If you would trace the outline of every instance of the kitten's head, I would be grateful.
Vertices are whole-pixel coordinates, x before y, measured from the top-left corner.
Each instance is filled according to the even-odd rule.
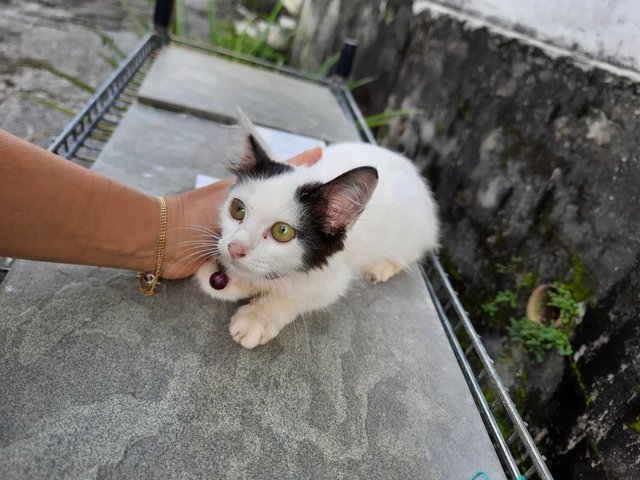
[[[220,259],[231,275],[242,278],[265,279],[275,279],[296,271],[306,271],[326,265],[331,256],[344,248],[346,233],[364,209],[377,184],[377,171],[371,167],[362,167],[346,172],[326,183],[305,183],[304,167],[296,168],[273,160],[255,132],[250,130],[247,134],[244,153],[241,160],[233,169],[238,178],[220,212],[221,237],[220,242]]]

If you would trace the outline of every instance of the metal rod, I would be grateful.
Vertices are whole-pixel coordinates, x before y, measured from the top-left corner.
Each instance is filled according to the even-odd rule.
[[[423,278],[438,315],[460,366],[463,374],[469,386],[479,408],[480,414],[488,427],[489,433],[493,440],[498,446],[498,452],[509,472],[515,477],[520,476],[520,471],[515,460],[508,447],[495,418],[484,396],[480,386],[476,379],[472,369],[457,339],[449,321],[443,309],[439,299],[425,271],[421,268]]]
[[[356,103],[347,85],[343,83],[340,88],[350,108],[359,124],[361,132],[364,136],[366,141],[373,144],[377,144],[377,143],[374,137]]]
[[[154,28],[159,37],[161,44],[164,45],[168,43],[169,33],[169,28],[173,14],[174,6],[174,0],[156,0],[156,1],[153,19]]]
[[[247,55],[220,47],[207,44],[201,42],[174,37],[170,38],[172,44],[180,45],[190,47],[195,49],[208,51],[224,57],[236,59],[253,65],[257,65],[263,67],[286,74],[290,76],[325,85],[330,85],[330,81],[324,77],[316,75],[272,62]]]
[[[487,374],[496,391],[496,393],[501,400],[508,415],[519,434],[523,444],[531,459],[538,473],[543,480],[549,480],[553,478],[544,461],[516,408],[494,367],[493,362],[487,353],[484,347],[459,299],[455,294],[449,281],[446,277],[443,268],[435,254],[431,252],[430,259],[436,272],[440,278],[449,294],[452,303],[483,366],[487,370]]]

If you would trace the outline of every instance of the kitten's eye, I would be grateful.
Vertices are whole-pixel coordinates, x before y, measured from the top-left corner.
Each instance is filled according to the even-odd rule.
[[[273,225],[271,231],[273,238],[279,242],[285,243],[293,239],[296,234],[296,230],[288,224],[283,222],[278,222]]]
[[[233,199],[230,205],[230,215],[235,219],[239,221],[243,220],[245,213],[245,207],[244,203],[240,200],[236,198],[237,199]]]

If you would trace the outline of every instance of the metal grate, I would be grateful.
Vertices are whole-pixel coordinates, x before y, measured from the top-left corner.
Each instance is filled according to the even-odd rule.
[[[70,160],[74,160],[80,163],[91,163],[95,160],[129,106],[133,102],[140,83],[153,58],[153,54],[160,44],[160,38],[155,34],[149,32],[106,80],[84,107],[72,120],[58,136],[49,148],[50,151]]]

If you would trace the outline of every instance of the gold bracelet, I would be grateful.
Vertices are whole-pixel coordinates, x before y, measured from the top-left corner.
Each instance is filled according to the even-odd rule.
[[[145,296],[153,296],[156,292],[157,285],[159,281],[161,273],[161,269],[163,261],[166,240],[167,220],[167,208],[165,199],[159,195],[158,198],[161,209],[161,219],[159,233],[155,271],[151,272],[137,272],[137,278],[139,291]]]

